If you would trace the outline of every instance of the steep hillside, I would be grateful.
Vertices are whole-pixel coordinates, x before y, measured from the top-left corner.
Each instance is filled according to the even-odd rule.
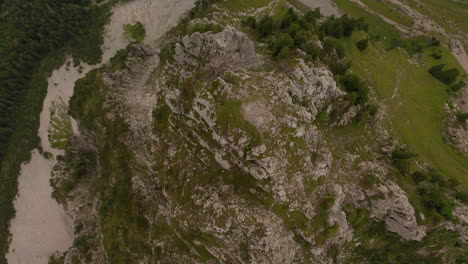
[[[445,119],[454,119],[449,116],[462,111],[456,104],[445,105],[449,98],[461,97],[465,89],[459,89],[464,86],[465,72],[451,55],[443,42],[439,45],[430,45],[432,34],[424,35],[410,35],[406,38],[401,39],[399,29],[386,24],[377,17],[369,13],[352,2],[344,1],[336,1],[350,14],[354,16],[364,16],[369,22],[371,32],[382,41],[372,43],[370,51],[360,52],[353,43],[348,42],[347,46],[357,63],[353,64],[352,69],[372,82],[381,101],[388,110],[386,112],[393,121],[393,125],[404,143],[438,170],[449,177],[457,179],[466,186],[466,180],[468,161],[465,155],[459,154],[464,152],[463,148],[456,147],[455,151],[447,142],[462,141],[466,134],[457,139],[447,135],[442,137],[446,128]],[[452,81],[448,85],[437,81],[427,72],[431,66],[445,64],[447,68],[456,68],[459,73],[457,79]],[[451,123],[463,131],[464,123]],[[450,109],[451,114],[445,113],[445,108]],[[359,40],[363,36],[356,36],[354,41]]]
[[[444,106],[452,95],[467,90],[462,86],[448,94],[447,89],[465,79],[465,73],[445,46],[431,37],[401,36],[398,30],[350,1],[335,0],[341,12],[350,14],[339,18],[323,16],[318,10],[309,10],[307,1],[255,0],[212,1],[200,1],[179,24],[161,38],[153,41],[150,28],[143,23],[126,26],[126,35],[134,41],[103,65],[76,82],[69,113],[78,123],[80,134],[69,138],[64,156],[58,156],[53,178],[54,194],[72,216],[75,224],[73,247],[63,255],[51,257],[51,263],[461,263],[467,262],[468,216],[466,185],[468,165],[466,154],[454,150],[442,137],[445,117]],[[447,86],[428,73],[429,68],[441,62],[460,71]],[[442,55],[439,59],[433,57],[434,52]]]

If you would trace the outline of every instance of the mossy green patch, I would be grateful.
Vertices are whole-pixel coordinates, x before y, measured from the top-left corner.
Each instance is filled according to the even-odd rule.
[[[329,113],[325,110],[323,110],[319,112],[318,113],[315,120],[318,124],[324,124],[327,120],[328,122],[329,117]]]
[[[419,264],[428,263],[435,263],[439,264],[446,263],[464,263],[466,260],[466,245],[458,243],[458,235],[455,231],[441,230],[437,230],[429,231],[427,235],[420,241],[413,241],[403,240],[396,234],[386,230],[384,222],[374,222],[371,218],[365,217],[358,226],[353,226],[355,230],[355,238],[360,243],[349,247],[350,254],[345,258],[345,263],[415,263]]]
[[[203,33],[209,32],[214,33],[218,33],[222,31],[223,29],[221,25],[212,23],[196,23],[188,28],[187,33],[190,35],[196,32]]]
[[[348,223],[350,223],[353,227],[354,228],[358,228],[361,223],[369,216],[369,211],[363,208],[355,208],[354,206],[350,205],[346,205],[343,209],[346,213]]]
[[[106,114],[110,113],[104,109],[104,102],[106,98],[107,89],[98,70],[92,70],[84,77],[76,82],[75,92],[70,101],[70,113],[79,121],[82,128],[93,132],[98,154],[99,170],[99,176],[94,184],[97,188],[96,192],[101,195],[101,204],[99,213],[101,218],[101,228],[103,235],[103,244],[111,263],[137,263],[140,256],[145,254],[148,248],[146,244],[148,224],[145,217],[145,208],[141,198],[138,193],[133,192],[132,187],[131,176],[137,165],[132,152],[125,146],[123,137],[128,133],[128,126],[120,115],[115,115],[111,118]]]
[[[252,124],[243,117],[242,108],[242,102],[237,100],[232,100],[228,99],[223,102],[217,109],[217,119],[218,123],[221,127],[222,130],[225,134],[228,130],[230,131],[237,128],[242,130],[248,135],[251,140],[252,146],[256,146],[261,145],[263,141],[263,137],[260,131]]]
[[[169,126],[169,119],[170,115],[172,112],[170,108],[165,103],[161,106],[160,106],[153,111],[153,118],[155,123],[154,125],[154,129],[153,131],[157,133],[166,130]]]
[[[129,47],[125,48],[127,49],[122,49],[117,51],[115,55],[110,59],[109,68],[111,69],[108,69],[112,72],[120,71],[126,68],[126,63],[128,56],[129,51]]]
[[[138,23],[132,24],[134,25],[126,24],[123,26],[125,35],[137,43],[142,43],[146,36],[146,31],[142,23],[140,22],[136,22]]]
[[[329,214],[329,210],[333,204],[335,200],[336,199],[332,196],[327,196],[322,200],[318,209],[318,211],[314,218],[311,221],[311,228],[308,232],[313,232],[318,234],[319,235],[324,230],[328,228],[327,223],[328,216]]]
[[[52,104],[50,111],[51,111],[51,115],[49,133],[49,139],[53,148],[64,150],[67,147],[69,138],[73,136],[73,132],[71,120],[67,112],[68,108],[61,98]]]
[[[71,116],[80,121],[81,125],[89,129],[96,128],[98,119],[103,117],[106,111],[104,104],[107,92],[107,87],[104,83],[98,69],[90,71],[84,78],[78,80],[75,84],[75,90],[74,94],[70,100],[70,110]]]

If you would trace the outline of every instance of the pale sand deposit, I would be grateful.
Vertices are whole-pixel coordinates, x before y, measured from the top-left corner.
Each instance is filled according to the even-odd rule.
[[[35,150],[33,151],[31,161],[27,164],[23,164],[19,181],[19,195],[15,202],[16,216],[11,225],[10,230],[12,234],[12,240],[7,258],[9,264],[43,263],[47,263],[50,255],[56,251],[65,251],[71,244],[73,237],[72,220],[55,200],[51,198],[52,188],[49,183],[50,174],[55,161],[51,160],[47,160]]]
[[[302,2],[306,5],[313,9],[318,8],[320,8],[321,13],[327,16],[329,16],[334,15],[338,17],[342,15],[336,4],[331,1],[333,0],[299,0]]]
[[[72,217],[66,214],[65,210],[51,197],[52,189],[49,182],[55,161],[46,159],[34,149],[30,162],[22,165],[21,172],[19,176],[19,191],[14,203],[16,211],[16,217],[12,220],[10,228],[12,238],[7,258],[9,264],[47,264],[50,255],[57,251],[64,252],[71,246],[73,239],[73,225]],[[195,0],[136,0],[114,7],[110,22],[106,29],[103,48],[103,63],[107,62],[118,50],[124,48],[128,45],[128,41],[123,34],[123,25],[139,21],[144,24],[147,32],[146,43],[150,43],[176,24],[182,15],[192,7]],[[80,73],[77,68],[69,67],[65,65],[54,71],[49,80],[48,92],[45,99],[40,119],[40,127],[38,131],[43,149],[54,154],[54,156],[63,154],[63,151],[52,148],[48,139],[48,132],[50,124],[50,109],[52,102],[56,102],[61,99],[68,104],[69,98],[73,95],[74,83],[92,69],[101,65],[89,66],[82,63],[83,68]],[[78,133],[75,123],[73,132]]]

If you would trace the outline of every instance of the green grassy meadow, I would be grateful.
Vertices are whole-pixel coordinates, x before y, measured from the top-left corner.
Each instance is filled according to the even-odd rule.
[[[412,26],[413,22],[412,18],[407,15],[400,10],[396,5],[389,2],[385,2],[378,0],[362,0],[362,2],[368,6],[371,9],[381,14],[383,14],[388,18],[396,22],[405,26],[410,27]]]
[[[425,50],[420,56],[412,57],[404,50],[400,48],[387,51],[388,40],[399,37],[396,29],[370,14],[353,3],[343,0],[335,0],[339,7],[348,14],[355,17],[364,17],[369,24],[371,33],[380,35],[381,41],[372,42],[368,49],[362,52],[357,49],[355,43],[366,36],[361,33],[355,33],[351,38],[344,41],[347,53],[353,60],[352,71],[365,78],[374,86],[380,106],[386,113],[402,143],[406,144],[411,151],[418,153],[420,158],[428,163],[447,177],[458,179],[464,186],[468,186],[468,158],[458,153],[449,145],[445,143],[442,134],[443,130],[444,106],[449,98],[448,87],[432,77],[427,71],[432,65],[443,63],[450,67],[456,67],[463,71],[446,47],[440,47],[442,54],[442,60],[435,60],[430,56],[431,50]]]
[[[439,0],[421,0],[422,5],[412,0],[402,0],[407,4],[421,13],[427,16],[436,22],[441,26],[448,32],[451,33],[456,32],[455,28],[459,29],[466,33],[468,30],[468,21],[466,18],[468,15],[468,3],[463,1],[447,0],[443,1]]]

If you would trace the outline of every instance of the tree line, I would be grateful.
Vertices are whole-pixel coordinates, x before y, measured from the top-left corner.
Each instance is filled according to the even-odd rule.
[[[42,59],[53,51],[67,46],[75,57],[88,63],[95,64],[100,60],[100,45],[95,45],[103,39],[94,31],[96,22],[107,18],[103,9],[90,4],[90,1],[70,0],[66,1],[54,0],[19,0],[5,2],[0,19],[0,68],[0,162],[8,147],[12,135],[15,129],[15,122],[18,112],[18,108],[21,104],[26,90],[34,88],[34,84],[30,83],[32,74],[37,68]]]
[[[62,65],[66,54],[72,54],[77,65],[81,60],[90,64],[98,63],[101,59],[102,32],[110,14],[109,4],[97,6],[91,4],[91,0],[4,0],[0,8],[0,187],[0,264],[6,263],[5,254],[8,249],[9,227],[9,221],[14,215],[13,200],[17,192],[17,177],[20,171],[21,164],[29,159],[31,150],[37,147],[41,150],[37,133],[39,125],[39,116],[47,89],[47,78],[51,73],[53,69]]]
[[[299,50],[305,54],[305,59],[309,61],[313,61],[318,59],[328,66],[343,89],[349,92],[345,98],[347,106],[354,105],[360,105],[361,109],[358,115],[358,119],[363,118],[369,115],[375,115],[377,111],[377,107],[368,103],[368,95],[369,91],[368,84],[357,75],[349,73],[349,69],[351,65],[351,61],[346,58],[345,49],[340,40],[351,36],[354,31],[362,31],[367,32],[369,27],[363,18],[355,19],[345,15],[338,17],[333,16],[323,19],[319,9],[312,10],[302,15],[296,12],[293,8],[288,8],[279,19],[267,15],[258,20],[254,17],[246,17],[243,21],[244,25],[253,29],[262,41],[268,43],[268,48],[271,54],[276,60],[281,61],[287,60],[297,55]],[[367,46],[367,39],[358,45],[364,50]],[[322,44],[320,48],[319,40]],[[341,108],[346,109],[346,105]]]

